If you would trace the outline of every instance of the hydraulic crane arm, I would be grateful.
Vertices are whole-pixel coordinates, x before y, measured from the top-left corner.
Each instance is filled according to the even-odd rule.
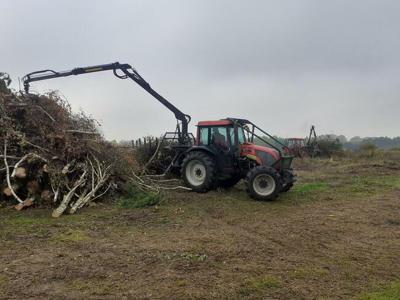
[[[307,145],[311,145],[313,143],[317,140],[317,136],[316,134],[315,127],[313,124],[310,129],[310,131],[309,136],[307,141]]]
[[[180,142],[184,143],[188,135],[188,125],[191,120],[191,117],[181,111],[166,99],[159,94],[154,90],[151,87],[140,75],[133,67],[128,64],[121,64],[118,62],[114,63],[85,67],[81,67],[66,71],[57,72],[52,70],[43,70],[30,73],[26,75],[22,79],[25,91],[27,94],[29,91],[31,81],[32,82],[74,75],[78,75],[111,70],[116,77],[120,79],[125,79],[130,78],[138,84],[167,108],[174,113],[177,120],[181,122],[182,128],[178,127],[178,134]],[[121,70],[121,74],[117,73]]]

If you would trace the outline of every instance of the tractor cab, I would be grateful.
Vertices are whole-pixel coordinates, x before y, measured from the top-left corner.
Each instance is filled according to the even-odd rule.
[[[251,182],[249,190],[254,199],[264,200],[275,198],[279,192],[290,190],[295,178],[291,171],[291,165],[293,157],[286,154],[287,149],[283,143],[248,120],[231,118],[214,121],[202,121],[198,123],[195,145],[188,150],[183,161],[181,173],[186,185],[199,192],[206,191],[218,186],[227,188],[232,186],[242,179]]]
[[[205,147],[212,151],[215,155],[229,156],[233,156],[234,158],[245,159],[252,161],[257,165],[263,165],[273,167],[278,170],[282,167],[289,168],[291,163],[292,157],[286,156],[288,148],[280,141],[259,128],[248,120],[228,118],[223,120],[213,121],[203,121],[198,123],[197,130],[196,146],[201,147]],[[281,163],[284,158],[287,161],[285,167]],[[256,131],[261,131],[261,134],[258,135]]]

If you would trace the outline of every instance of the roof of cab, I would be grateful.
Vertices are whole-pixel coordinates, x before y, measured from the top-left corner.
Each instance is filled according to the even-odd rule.
[[[230,125],[233,123],[229,120],[225,119],[224,120],[208,121],[202,121],[198,122],[198,126],[223,126]]]
[[[231,118],[227,118],[225,119],[218,120],[212,121],[200,121],[197,126],[223,126],[230,125],[234,123],[237,123],[241,125],[252,123],[245,119]]]

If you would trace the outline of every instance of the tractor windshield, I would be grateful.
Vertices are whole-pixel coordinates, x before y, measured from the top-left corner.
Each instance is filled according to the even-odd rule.
[[[247,141],[246,140],[245,134],[243,128],[239,127],[237,129],[237,141],[239,145],[242,144],[243,144]],[[231,145],[235,145],[235,131],[233,126],[229,126],[229,133],[231,144]]]

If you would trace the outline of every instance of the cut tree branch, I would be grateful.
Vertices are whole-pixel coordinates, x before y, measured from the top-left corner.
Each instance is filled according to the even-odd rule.
[[[39,159],[45,162],[47,162],[47,160],[40,156],[34,153],[29,153],[23,157],[14,165],[14,169],[11,175],[11,178],[15,177],[17,169],[24,161],[31,157]]]
[[[20,199],[16,193],[15,192],[11,184],[9,169],[9,166],[7,160],[7,139],[5,139],[4,142],[4,162],[6,169],[6,179],[8,187],[10,190],[10,191],[14,197],[18,202],[22,204],[24,201]]]

